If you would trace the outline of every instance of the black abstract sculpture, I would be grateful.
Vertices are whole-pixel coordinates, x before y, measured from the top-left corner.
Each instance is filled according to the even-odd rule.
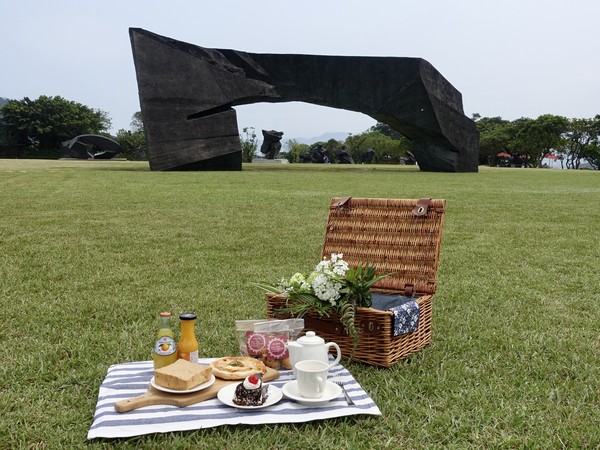
[[[326,159],[326,150],[324,149],[323,148],[321,144],[317,144],[317,147],[310,152],[310,162],[317,163],[324,163],[326,162],[325,157]]]
[[[361,157],[361,162],[365,164],[370,164],[374,161],[376,154],[375,150],[371,148],[369,148],[369,149],[361,154],[360,159]]]
[[[111,159],[123,150],[121,146],[115,141],[107,137],[99,135],[87,134],[77,136],[67,141],[62,142],[62,148],[66,151],[69,156],[80,159]],[[100,151],[94,153],[90,152],[91,146],[97,147]]]
[[[266,130],[262,130],[264,140],[261,146],[261,152],[265,155],[266,159],[275,159],[279,153],[282,146],[280,142],[284,133],[272,130],[268,131]]]
[[[204,48],[165,37],[141,29],[131,28],[130,32],[142,113],[148,146],[147,151],[151,170],[241,170],[241,148],[234,106],[262,102],[283,102],[298,101],[360,112],[389,125],[412,140],[414,154],[422,171],[477,172],[479,135],[474,122],[464,115],[461,94],[428,62],[419,58],[327,56],[278,54],[256,54],[227,49]]]
[[[335,149],[334,153],[339,164],[354,164],[354,161],[351,155],[347,150],[345,145],[343,145],[341,149]]]

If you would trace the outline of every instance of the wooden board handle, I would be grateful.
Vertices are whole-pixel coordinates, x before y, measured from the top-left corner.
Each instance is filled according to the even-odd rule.
[[[156,402],[161,400],[155,393],[149,391],[142,395],[135,397],[115,402],[114,407],[116,411],[122,413],[130,411],[139,408],[156,404],[161,404]]]

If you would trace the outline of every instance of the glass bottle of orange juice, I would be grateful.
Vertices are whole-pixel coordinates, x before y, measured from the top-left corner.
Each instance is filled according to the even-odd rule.
[[[198,363],[198,343],[195,336],[194,327],[195,320],[197,316],[192,313],[184,313],[179,316],[181,323],[181,334],[179,344],[179,358],[185,359],[194,363]]]
[[[153,354],[154,368],[157,369],[168,365],[176,361],[178,357],[177,345],[174,339],[174,334],[170,325],[171,312],[160,312],[160,325],[155,344]]]

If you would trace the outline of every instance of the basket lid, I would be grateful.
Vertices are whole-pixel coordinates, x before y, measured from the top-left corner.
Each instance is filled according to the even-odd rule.
[[[401,293],[406,295],[421,294],[433,294],[437,286],[437,272],[445,207],[445,200],[437,199],[374,199],[343,197],[334,197],[331,201],[325,234],[322,256],[328,259],[332,253],[343,253],[343,258],[349,265],[370,264],[375,266],[378,274],[392,274],[380,281],[374,286],[374,291]]]

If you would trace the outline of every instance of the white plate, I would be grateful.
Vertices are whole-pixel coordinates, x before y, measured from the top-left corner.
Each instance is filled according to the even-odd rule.
[[[318,398],[306,398],[301,396],[298,390],[297,381],[296,379],[285,384],[282,389],[284,395],[290,399],[307,406],[323,406],[339,396],[342,392],[341,387],[331,381],[327,381],[325,391],[322,397]]]
[[[234,383],[225,386],[219,390],[217,396],[220,401],[226,405],[240,409],[253,410],[268,407],[275,404],[281,400],[283,395],[281,390],[275,386],[267,384],[264,385],[268,387],[268,396],[264,404],[259,406],[248,406],[238,405],[233,402],[236,387],[240,383]]]
[[[211,378],[206,382],[199,385],[189,390],[176,390],[167,388],[156,384],[153,376],[149,383],[155,388],[163,392],[181,394],[186,394],[196,392],[207,388],[212,385],[215,381],[215,377],[211,373]]]

